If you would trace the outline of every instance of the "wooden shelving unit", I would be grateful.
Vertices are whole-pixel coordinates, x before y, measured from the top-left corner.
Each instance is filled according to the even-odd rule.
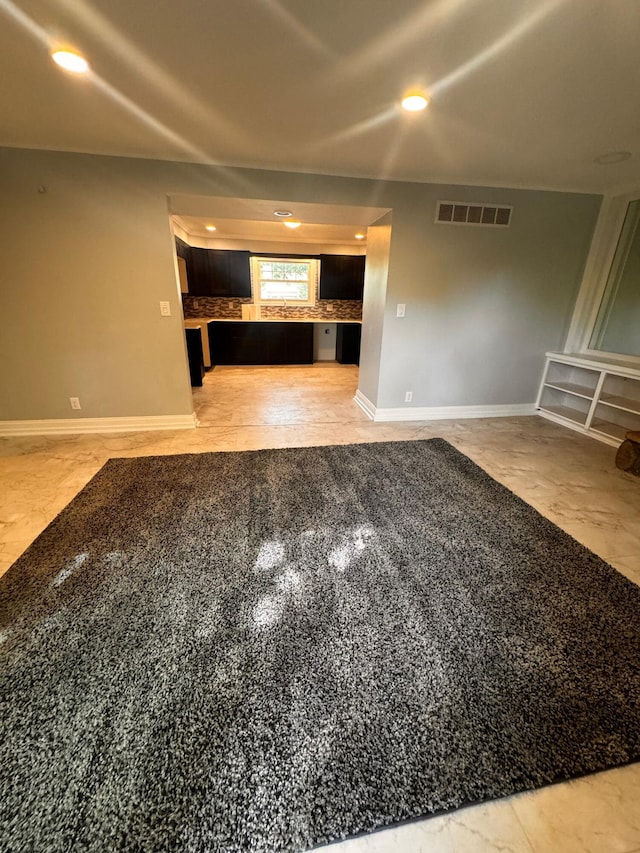
[[[628,430],[640,430],[640,368],[623,365],[580,354],[547,353],[545,369],[536,405],[540,415],[614,446],[620,444]]]

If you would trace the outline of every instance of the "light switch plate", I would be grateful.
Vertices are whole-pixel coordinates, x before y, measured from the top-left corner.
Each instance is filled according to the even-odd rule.
[[[160,301],[160,311],[161,315],[167,317],[171,316],[171,312],[170,303],[167,301]]]
[[[397,317],[405,317],[405,308],[406,308],[405,304],[401,303],[400,302],[397,306]]]

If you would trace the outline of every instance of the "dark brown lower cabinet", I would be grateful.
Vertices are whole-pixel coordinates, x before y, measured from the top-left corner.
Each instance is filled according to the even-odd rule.
[[[186,329],[185,330],[191,385],[193,387],[198,387],[203,385],[203,378],[205,373],[202,343],[202,334],[200,328]]]
[[[336,344],[336,359],[339,363],[346,364],[359,364],[361,340],[361,324],[355,323],[337,323]]]
[[[231,365],[287,364],[313,364],[313,323],[277,322],[261,322],[209,322],[209,338],[212,364]]]

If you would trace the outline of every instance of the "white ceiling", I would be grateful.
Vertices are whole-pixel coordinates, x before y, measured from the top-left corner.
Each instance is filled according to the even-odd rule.
[[[195,217],[173,216],[175,223],[190,237],[202,239],[247,240],[274,242],[352,245],[366,244],[366,229],[360,229],[356,226],[325,224],[303,223],[295,230],[289,229],[280,221],[269,222],[265,221],[230,219],[203,219]],[[206,225],[210,223],[216,225],[216,232],[206,231]],[[365,240],[357,240],[354,235],[359,232],[365,235]]]
[[[305,223],[342,225],[350,227],[354,226],[365,228],[379,219],[388,212],[388,208],[368,206],[334,205],[319,203],[305,203],[283,200],[272,200],[174,194],[169,197],[169,212],[186,217],[194,217],[208,220],[213,218],[233,220],[260,220],[272,223],[275,219],[274,210],[282,210],[292,212],[292,218]]]
[[[170,196],[169,205],[173,220],[186,234],[193,238],[213,240],[250,240],[283,243],[326,244],[361,246],[366,244],[367,227],[388,212],[387,208],[309,203],[240,198],[185,195]],[[292,230],[283,225],[286,219],[280,219],[274,215],[274,210],[289,211],[292,215],[288,218],[301,222],[300,228]],[[355,233],[365,233],[365,240],[356,240]],[[207,223],[217,227],[213,233],[206,230]]]
[[[640,182],[640,2],[636,0],[265,0],[93,0],[0,0],[0,144],[390,179],[601,191]],[[83,52],[93,67],[90,77],[78,78],[56,69],[48,55],[50,46],[70,44]],[[404,114],[398,107],[399,96],[414,86],[428,90],[433,101],[425,114]],[[618,149],[632,152],[633,157],[617,165],[597,166],[594,157]]]

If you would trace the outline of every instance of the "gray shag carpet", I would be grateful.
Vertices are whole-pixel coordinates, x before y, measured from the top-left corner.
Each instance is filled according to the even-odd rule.
[[[300,851],[324,842],[640,759],[640,590],[495,481],[443,439],[420,441],[110,460],[0,581],[2,603],[1,836],[7,851],[70,851],[190,851]]]

